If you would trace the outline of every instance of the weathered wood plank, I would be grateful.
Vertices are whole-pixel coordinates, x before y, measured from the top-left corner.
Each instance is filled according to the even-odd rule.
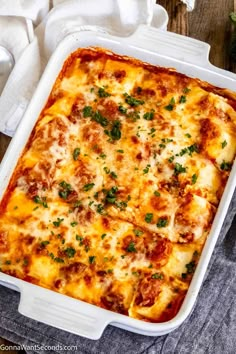
[[[230,57],[229,51],[232,33],[232,27],[229,18],[229,13],[234,10],[236,0],[216,0],[201,1],[197,0],[195,10],[191,13],[189,13],[189,36],[195,38],[199,39],[208,43],[211,45],[210,60],[214,65],[230,70],[235,71],[235,67]]]
[[[170,0],[172,1],[166,0],[158,0],[157,3],[163,6],[167,11],[169,15],[169,19],[168,30],[177,33],[185,35],[188,35],[189,30],[188,21],[188,14],[186,9],[186,5],[185,5],[179,0]]]

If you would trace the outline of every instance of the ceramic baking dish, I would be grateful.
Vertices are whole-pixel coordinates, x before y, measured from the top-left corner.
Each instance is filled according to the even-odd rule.
[[[80,47],[97,46],[109,49],[119,54],[131,56],[153,64],[175,68],[180,72],[192,77],[197,77],[215,85],[236,91],[236,75],[213,66],[209,63],[208,56],[210,47],[205,43],[189,38],[143,25],[129,38],[114,37],[108,34],[91,31],[74,33],[63,40],[52,56],[49,62],[33,97],[1,164],[0,171],[0,197],[2,196],[7,186],[17,160],[25,145],[40,113],[46,102],[56,78],[69,54]],[[33,319],[91,339],[99,339],[108,324],[112,325],[145,335],[157,336],[162,335],[174,330],[185,320],[192,310],[201,285],[212,253],[215,245],[236,185],[236,164],[234,164],[223,195],[208,238],[204,247],[201,257],[185,299],[177,315],[170,321],[163,323],[149,323],[112,312],[26,282],[0,272],[0,283],[21,293],[19,308],[20,313]]]

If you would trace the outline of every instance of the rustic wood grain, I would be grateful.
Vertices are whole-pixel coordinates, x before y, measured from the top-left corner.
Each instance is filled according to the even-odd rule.
[[[232,33],[232,26],[229,17],[229,13],[234,10],[236,0],[212,0],[204,1],[196,0],[196,6],[195,11],[189,14],[189,36],[195,38],[199,39],[208,43],[211,45],[210,60],[215,66],[221,67],[227,70],[235,71],[235,65],[231,59],[229,51]]]
[[[185,35],[188,35],[189,31],[188,13],[187,12],[186,5],[184,4],[179,0],[170,0],[172,1],[166,0],[161,0],[157,1],[157,3],[164,7],[167,11],[169,15],[169,19],[168,30],[177,33]]]

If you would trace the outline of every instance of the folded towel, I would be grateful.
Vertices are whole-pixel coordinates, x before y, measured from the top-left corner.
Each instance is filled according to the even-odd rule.
[[[8,135],[13,136],[17,126],[24,113],[29,102],[36,87],[42,72],[50,56],[55,49],[58,43],[68,34],[81,29],[81,26],[96,26],[110,33],[122,36],[126,36],[135,31],[139,24],[151,24],[153,15],[160,18],[152,22],[156,26],[166,28],[168,16],[163,8],[155,4],[155,0],[63,0],[54,0],[54,6],[35,31],[35,36],[31,42],[29,32],[29,26],[21,28],[22,38],[25,38],[24,43],[21,48],[22,52],[19,58],[15,58],[16,64],[8,80],[0,98],[0,131]],[[13,0],[5,1],[0,5],[0,26],[5,19],[2,15],[8,15],[12,7],[14,15],[26,14],[32,21],[37,21],[41,13],[46,13],[48,9],[48,5],[46,0],[39,1],[22,0],[14,1],[17,6],[13,8]],[[15,28],[10,21],[6,29],[9,40],[8,49],[15,54],[14,39]],[[41,5],[41,11],[35,4]],[[25,3],[25,12],[20,12],[24,7]],[[17,36],[17,42],[20,42],[20,37]],[[0,32],[0,45],[1,43],[1,30]]]

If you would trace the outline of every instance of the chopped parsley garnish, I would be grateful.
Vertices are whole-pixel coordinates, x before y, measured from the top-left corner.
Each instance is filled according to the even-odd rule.
[[[151,167],[149,163],[144,170],[143,168],[143,173],[146,174],[149,172],[149,168]]]
[[[54,260],[55,262],[60,263],[64,263],[64,260],[63,259],[59,257],[55,257]]]
[[[116,173],[115,173],[113,170],[110,174],[111,177],[115,179],[118,177]]]
[[[225,140],[220,144],[222,145],[222,149],[224,149],[227,145],[227,141]]]
[[[167,160],[171,163],[172,163],[175,157],[173,156],[172,156]]]
[[[121,137],[121,132],[120,127],[121,129],[121,124],[119,120],[115,120],[113,123],[112,128],[110,131],[106,130],[104,130],[105,134],[107,134],[110,138],[112,140],[119,140]]]
[[[191,138],[191,135],[188,133],[187,133],[184,135],[188,138]]]
[[[83,117],[87,118],[88,117],[92,117],[93,113],[92,107],[90,106],[85,106],[83,109]]]
[[[156,197],[160,197],[160,192],[159,191],[155,191],[154,194]]]
[[[126,93],[124,95],[125,98],[125,102],[131,106],[134,107],[141,105],[143,105],[145,102],[143,100],[137,99],[131,96]]]
[[[162,273],[156,273],[152,274],[151,278],[154,279],[158,279],[162,280],[164,277]]]
[[[186,172],[186,168],[181,165],[182,164],[176,163],[174,169],[174,173],[175,175],[179,175],[180,173],[184,173]]]
[[[153,213],[146,213],[145,218],[145,220],[147,223],[151,223],[153,219]]]
[[[59,185],[62,189],[59,190],[58,195],[63,199],[67,199],[69,195],[72,191],[72,187],[71,185],[64,181],[63,181],[59,183]]]
[[[156,129],[152,127],[150,130],[151,131],[147,134],[150,135],[151,135],[155,133]]]
[[[87,191],[91,190],[94,186],[96,184],[92,183],[87,183],[89,184],[85,184],[83,188],[83,191]]]
[[[182,149],[179,154],[181,156],[182,156],[187,153],[191,156],[192,156],[193,152],[199,153],[197,152],[199,152],[199,148],[197,144],[194,144],[190,146]]]
[[[46,201],[46,197],[42,197],[41,199],[38,195],[36,195],[33,200],[34,200],[34,202],[38,204],[43,206],[44,208],[48,208],[47,202]]]
[[[46,240],[47,241],[42,241],[40,244],[41,247],[46,247],[50,242]]]
[[[155,225],[159,228],[162,228],[167,226],[168,224],[168,220],[163,218],[159,218],[157,224]]]
[[[70,225],[73,227],[74,227],[79,224],[77,223],[79,222],[74,221],[73,223],[72,221]]]
[[[76,240],[79,241],[79,246],[82,246],[83,244],[83,240],[84,240],[82,236],[76,235]]]
[[[113,273],[113,269],[109,269],[108,268],[107,273]]]
[[[6,260],[5,263],[5,265],[10,265],[11,263],[11,261],[10,260]]]
[[[101,239],[104,239],[105,238],[107,234],[105,233],[101,235]]]
[[[163,149],[167,146],[166,145],[162,143],[158,145],[160,146],[159,147]]]
[[[186,101],[186,96],[182,95],[181,96],[179,100],[179,103],[186,103],[187,99]]]
[[[111,96],[111,94],[106,91],[105,90],[105,89],[100,87],[98,90],[98,96],[101,98],[105,98]]]
[[[189,263],[185,265],[185,266],[187,270],[187,272],[186,273],[182,273],[182,275],[181,275],[183,279],[186,279],[188,274],[193,274],[195,271],[196,267],[196,263],[194,260]]]
[[[120,149],[116,151],[119,153],[124,153],[124,150]]]
[[[75,255],[76,251],[73,247],[69,247],[63,252],[65,252],[68,258],[73,258]]]
[[[106,193],[105,201],[108,203],[113,204],[115,204],[116,200],[116,194],[118,190],[118,187],[114,186],[109,190],[105,191]]]
[[[102,153],[99,155],[102,159],[105,159],[106,158],[106,154]]]
[[[229,171],[231,169],[232,165],[230,162],[226,162],[224,159],[220,166],[221,170]]]
[[[89,262],[90,264],[94,264],[95,262],[96,256],[89,256]]]
[[[132,243],[131,241],[126,249],[127,252],[137,252],[136,247],[135,249],[135,244],[132,240]]]
[[[103,204],[99,204],[96,206],[96,210],[99,214],[103,215],[101,214],[104,214],[104,208]]]
[[[127,112],[127,108],[123,107],[125,106],[120,105],[118,108],[118,109],[122,114],[126,114]]]
[[[173,109],[175,104],[175,100],[174,97],[172,97],[169,104],[163,108],[167,109],[165,110],[172,111]]]
[[[155,112],[154,110],[149,111],[151,112],[146,112],[143,116],[144,119],[149,121],[152,120],[153,120]]]
[[[142,230],[134,229],[133,231],[135,235],[135,236],[139,237],[140,236],[144,233]]]
[[[59,227],[64,220],[63,218],[57,218],[57,221],[54,221],[53,224],[55,227]]]
[[[192,179],[192,184],[195,184],[197,180],[198,177],[195,173],[194,175],[193,173],[192,177],[191,181]]]
[[[103,168],[107,175],[108,174],[110,173],[110,169],[109,168],[105,166],[104,168]]]
[[[173,139],[167,138],[163,138],[161,139],[163,143],[168,143],[173,142]]]
[[[103,127],[106,127],[108,124],[108,119],[103,116],[102,115],[99,111],[95,111],[97,112],[94,112],[92,116],[92,120],[96,121],[98,123]]]
[[[186,94],[190,92],[192,90],[186,87],[183,89],[183,93]]]
[[[77,161],[78,157],[80,154],[80,148],[75,148],[73,152],[73,157],[74,161]]]

